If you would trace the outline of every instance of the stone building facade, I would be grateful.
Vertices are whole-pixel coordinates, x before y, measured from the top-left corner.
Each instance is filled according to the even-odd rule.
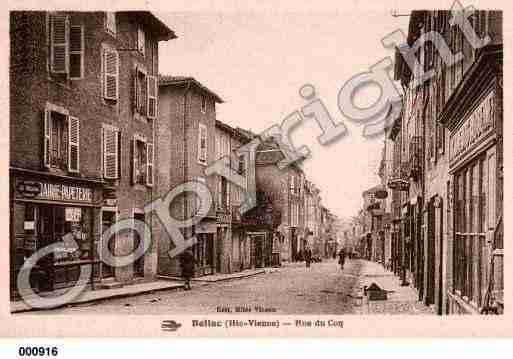
[[[463,59],[450,66],[441,58],[434,43],[428,40],[416,48],[418,66],[412,70],[398,53],[396,57],[395,78],[401,82],[404,91],[402,112],[387,131],[386,136],[393,141],[393,164],[388,184],[392,197],[392,214],[394,226],[394,270],[403,276],[403,283],[414,285],[422,302],[435,307],[438,314],[502,312],[503,268],[503,232],[502,217],[503,195],[502,164],[503,159],[502,134],[503,125],[502,94],[502,13],[498,11],[476,11],[472,14],[465,13],[479,39],[490,38],[488,43],[475,48],[457,25],[450,25],[451,14],[447,11],[414,11],[411,16],[408,37],[409,47],[432,31],[439,33],[453,54],[461,53]],[[433,77],[416,84],[426,71],[433,71]]]
[[[152,215],[143,213],[144,204],[154,198],[154,136],[157,108],[156,77],[158,73],[158,42],[175,38],[174,33],[150,12],[15,12],[10,15],[11,52],[10,63],[10,186],[11,230],[11,284],[24,261],[37,250],[54,243],[62,243],[62,250],[41,260],[41,266],[34,273],[31,285],[36,290],[51,290],[72,285],[84,266],[92,265],[94,280],[107,279],[123,283],[131,282],[135,278],[152,278],[156,272],[156,240],[147,253],[132,264],[124,267],[100,264],[98,250],[102,248],[102,231],[117,219],[128,218],[144,220],[152,228]],[[127,255],[143,239],[132,233],[111,238],[107,247],[114,255]],[[76,240],[79,248],[71,248],[63,238]]]
[[[211,194],[216,193],[216,178],[205,174],[206,167],[215,160],[216,146],[216,105],[223,102],[221,98],[192,77],[161,76],[159,80],[159,90],[158,167],[157,171],[159,196],[164,196],[171,190],[186,183],[200,183],[207,186]],[[196,275],[212,274],[221,271],[222,259],[221,243],[217,239],[217,219],[215,202],[213,198],[213,204],[208,210],[205,217],[195,225],[183,229],[185,240],[195,237],[198,241],[192,248],[197,265]],[[171,217],[181,221],[195,216],[201,204],[195,194],[187,192],[173,200],[170,206]],[[176,276],[181,274],[179,257],[170,258],[168,253],[173,244],[166,240],[166,244],[159,248],[159,274]],[[160,225],[158,229],[160,237],[169,237],[164,227]]]

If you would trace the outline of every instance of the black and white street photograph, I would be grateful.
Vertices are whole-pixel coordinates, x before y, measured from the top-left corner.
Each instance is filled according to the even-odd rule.
[[[479,1],[447,0],[445,6],[408,8],[406,2],[394,1],[379,5],[329,12],[216,11],[210,12],[147,10],[12,9],[9,13],[9,123],[8,132],[8,211],[5,215],[5,249],[9,258],[9,312],[14,320],[80,319],[86,316],[154,316],[162,333],[208,327],[251,327],[302,328],[321,326],[343,329],[345,318],[379,316],[443,319],[465,314],[467,318],[505,314],[504,187],[503,63],[503,11]],[[192,320],[176,320],[177,316],[192,316]]]

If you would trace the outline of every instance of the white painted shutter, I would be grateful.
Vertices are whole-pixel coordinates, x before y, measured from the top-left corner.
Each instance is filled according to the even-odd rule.
[[[115,129],[109,128],[104,128],[103,131],[104,136],[103,140],[104,146],[103,152],[104,156],[104,178],[111,179],[118,179],[118,167],[119,169],[118,160],[118,142],[119,131]]]
[[[158,84],[157,80],[155,76],[149,76],[148,74],[147,79],[147,91],[148,95],[147,106],[148,106],[147,111],[147,117],[153,119],[157,118],[157,100],[158,88]]]
[[[105,15],[106,27],[109,32],[114,35],[116,34],[116,13],[114,12],[106,12]]]
[[[137,149],[137,142],[135,138],[135,136],[132,140],[132,180],[133,184],[137,183],[138,171]]]
[[[134,74],[133,89],[133,102],[134,112],[139,112],[139,99],[138,80],[138,69],[136,66]]]
[[[69,47],[69,75],[71,79],[78,79],[83,77],[84,45],[84,30],[83,26],[70,26]]]
[[[206,128],[205,126],[200,124],[199,126],[198,143],[198,161],[202,162],[206,162],[207,156],[207,142],[206,144],[207,138]]]
[[[151,143],[147,143],[146,146],[147,166],[146,180],[146,184],[149,186],[153,186],[154,182],[154,151],[153,144]]]
[[[117,100],[118,96],[118,85],[119,63],[119,59],[117,51],[106,49],[104,51],[104,96],[106,99]]]
[[[71,172],[79,172],[79,140],[80,134],[79,123],[79,119],[75,117],[69,116],[68,117],[68,169]]]
[[[44,167],[50,168],[51,134],[51,114],[50,110],[45,109],[44,113],[43,124],[44,139],[43,150],[43,161]]]
[[[50,15],[50,33],[51,47],[50,70],[54,73],[67,73],[68,69],[68,32],[69,24],[67,15],[57,14]]]
[[[144,31],[140,28],[138,28],[137,37],[137,44],[138,50],[141,54],[145,55],[145,35]]]

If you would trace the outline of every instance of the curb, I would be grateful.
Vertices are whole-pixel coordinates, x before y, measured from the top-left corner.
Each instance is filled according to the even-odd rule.
[[[159,292],[167,290],[173,291],[185,288],[183,284],[177,284],[176,286],[172,287],[163,288],[147,289],[135,292],[120,294],[114,294],[114,295],[102,298],[96,298],[80,300],[70,303],[64,304],[50,308],[27,308],[11,311],[9,312],[12,314],[40,311],[47,311],[62,308],[64,307],[103,301],[114,299],[126,298],[154,292]]]
[[[264,269],[261,270],[253,273],[238,275],[230,277],[221,278],[213,280],[211,279],[201,279],[201,277],[191,279],[191,282],[213,283],[233,280],[242,279],[258,275],[267,273],[268,272]],[[183,281],[184,280],[180,277],[171,277],[159,275],[157,277],[164,280],[168,279],[177,280]]]

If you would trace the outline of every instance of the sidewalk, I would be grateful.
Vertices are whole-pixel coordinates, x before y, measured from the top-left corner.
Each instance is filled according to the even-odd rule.
[[[158,291],[183,289],[184,286],[182,277],[173,277],[157,276],[157,280],[148,282],[143,282],[125,285],[119,288],[105,289],[97,289],[93,290],[89,287],[73,301],[51,309],[73,305],[133,296]],[[235,273],[227,274],[217,274],[194,278],[191,281],[200,282],[204,285],[211,283],[228,280],[232,280],[245,278],[265,273],[271,273],[279,270],[275,268],[262,268],[260,269],[253,269]],[[11,313],[18,313],[41,310],[49,310],[47,309],[32,308],[23,301],[11,301]],[[53,291],[49,296],[54,296],[61,295],[67,291],[66,289]]]
[[[382,265],[374,262],[361,260],[362,264],[359,281],[355,289],[355,295],[363,295],[363,290],[364,286],[369,287],[373,282],[381,288],[387,291],[387,300],[375,301],[369,301],[367,297],[363,296],[362,306],[355,306],[356,314],[392,314],[415,315],[435,315],[434,309],[431,308],[418,301],[418,295],[415,289],[409,286],[400,286],[400,279],[391,272],[384,269]]]
[[[180,281],[159,280],[139,283],[126,285],[120,288],[106,289],[98,289],[92,290],[88,285],[88,288],[71,302],[50,309],[53,309],[70,305],[87,303],[111,299],[133,296],[146,293],[167,290],[172,290],[181,289],[185,286]],[[49,310],[44,308],[33,308],[28,305],[22,300],[18,301],[11,301],[10,305],[11,313],[18,313],[41,310]],[[61,295],[67,291],[66,289],[53,291],[49,296],[54,296]]]

